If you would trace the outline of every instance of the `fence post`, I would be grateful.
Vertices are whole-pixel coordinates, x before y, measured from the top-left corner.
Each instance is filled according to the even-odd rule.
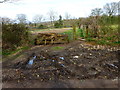
[[[73,40],[76,40],[77,39],[76,32],[76,27],[77,26],[73,25]]]

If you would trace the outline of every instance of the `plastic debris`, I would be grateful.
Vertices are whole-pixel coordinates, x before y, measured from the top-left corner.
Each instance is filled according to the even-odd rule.
[[[119,68],[113,64],[108,64],[116,68]]]
[[[62,60],[64,60],[64,57],[58,57]]]
[[[70,79],[69,75],[68,78],[69,79]]]
[[[55,60],[52,60],[52,62],[55,62]]]
[[[36,58],[36,56],[34,56],[33,59],[29,60],[28,64],[31,65],[33,64],[33,62]]]
[[[34,61],[36,58],[36,56],[35,56],[30,60],[29,60],[28,64],[26,66],[27,68],[31,68],[32,64],[33,66]]]
[[[44,56],[40,56],[40,60],[42,59],[46,59],[45,58]]]
[[[58,62],[60,64],[63,62]]]
[[[36,59],[36,56],[34,56],[33,59]]]
[[[65,65],[64,64],[60,64],[60,66],[65,67]]]
[[[80,57],[78,56],[73,56],[73,58],[77,58],[76,59]]]
[[[31,65],[33,64],[33,59],[29,61],[28,64]]]
[[[36,76],[39,77],[39,75]]]
[[[118,67],[113,64],[105,64],[110,68],[117,68],[118,70]]]
[[[92,55],[90,52],[90,57]]]

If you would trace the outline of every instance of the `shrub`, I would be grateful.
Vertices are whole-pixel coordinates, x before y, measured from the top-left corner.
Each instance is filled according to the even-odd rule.
[[[57,21],[54,25],[55,28],[59,28],[60,26],[60,25]]]
[[[38,26],[38,29],[46,29],[47,27],[46,26],[41,24],[41,25]]]
[[[29,39],[28,41],[28,28],[23,24],[3,24],[2,27],[2,40],[3,40],[2,44],[3,46],[2,47],[4,52],[4,49],[15,50],[18,46],[22,46],[24,44],[28,43]]]

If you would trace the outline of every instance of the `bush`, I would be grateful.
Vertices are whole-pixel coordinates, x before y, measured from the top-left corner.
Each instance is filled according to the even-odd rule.
[[[55,28],[59,28],[60,26],[60,25],[57,21],[54,25]]]
[[[19,46],[21,46],[28,43],[29,39],[28,41],[28,28],[23,24],[3,24],[2,27],[2,38],[3,42],[2,43],[3,47],[2,45],[3,51],[6,49],[10,50],[14,50]]]
[[[59,19],[54,25],[55,28],[62,28],[63,27],[63,23],[62,16],[60,14]]]
[[[38,26],[38,29],[46,29],[47,27],[46,26],[41,24],[41,25]]]
[[[59,22],[56,22],[54,25],[55,28],[62,28],[63,26],[63,24]]]

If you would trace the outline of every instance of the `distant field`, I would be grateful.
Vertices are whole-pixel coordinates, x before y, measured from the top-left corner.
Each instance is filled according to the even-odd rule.
[[[59,28],[57,29],[34,29],[30,31],[32,34],[45,33],[62,33],[66,31],[73,29],[71,28]]]

